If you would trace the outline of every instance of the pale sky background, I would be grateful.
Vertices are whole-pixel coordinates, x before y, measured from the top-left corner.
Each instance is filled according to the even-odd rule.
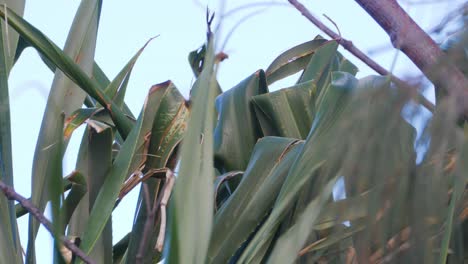
[[[194,79],[187,61],[187,54],[201,45],[206,38],[205,9],[207,5],[216,11],[221,1],[152,1],[148,0],[132,1],[113,0],[104,2],[102,11],[95,59],[111,80],[140,47],[151,37],[159,35],[146,49],[135,66],[127,91],[126,102],[137,117],[150,86],[171,79],[186,97]],[[284,5],[273,5],[268,8],[251,7],[223,20],[223,33],[219,37],[220,42],[224,41],[231,28],[250,13],[256,12],[242,23],[231,36],[224,50],[229,56],[220,67],[218,79],[223,89],[227,90],[257,70],[266,68],[278,54],[293,46],[312,39],[318,34],[324,35],[294,9],[286,5],[287,1],[275,1]],[[34,150],[45,106],[53,75],[40,59],[35,50],[28,48],[23,54],[10,75],[10,91],[15,187],[20,194],[29,198],[31,190],[31,170]],[[304,0],[304,4],[328,26],[335,27],[321,15],[326,14],[338,25],[343,37],[352,40],[355,45],[364,51],[389,43],[389,37],[353,0]],[[59,46],[63,46],[80,0],[30,0],[26,2],[25,18],[43,32]],[[408,10],[414,19],[426,30],[440,21],[442,15],[459,6],[464,0],[441,0],[437,4],[411,6]],[[131,228],[134,213],[135,203],[139,188],[132,192],[113,213],[114,242],[120,240]],[[52,263],[52,246],[49,234],[41,227],[36,243],[39,263]],[[64,176],[73,170],[81,134],[75,133],[69,145],[64,161]],[[403,55],[399,55],[394,72],[397,76],[418,73],[417,68]],[[391,67],[395,52],[389,48],[389,52],[377,54],[374,59],[387,69]],[[342,53],[360,68],[359,78],[375,73],[347,52]],[[27,216],[18,220],[23,247],[27,245]],[[226,11],[253,1],[239,0],[226,2]],[[270,90],[286,87],[292,83],[281,82]],[[433,93],[429,90],[427,97],[433,100]],[[400,1],[403,6],[410,1]]]

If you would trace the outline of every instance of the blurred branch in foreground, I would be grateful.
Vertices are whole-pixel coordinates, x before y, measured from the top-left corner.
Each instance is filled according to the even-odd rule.
[[[298,11],[321,30],[329,36],[334,39],[342,46],[367,65],[378,73],[382,75],[389,75],[396,84],[401,87],[406,88],[413,92],[417,92],[413,87],[405,83],[404,81],[393,75],[387,70],[380,65],[355,46],[354,46],[353,42],[343,38],[328,27],[319,20],[303,5],[296,0],[288,0]],[[434,111],[434,105],[429,101],[422,95],[418,93],[418,99],[422,105],[432,112]]]
[[[4,194],[8,199],[17,201],[39,221],[50,233],[52,235],[54,234],[52,224],[49,220],[45,218],[41,211],[37,208],[26,198],[17,193],[14,189],[7,185],[2,181],[0,179],[0,188]],[[64,245],[66,247],[75,255],[80,258],[86,263],[91,264],[96,263],[92,260],[82,251],[73,243],[66,238],[61,236],[60,240]]]

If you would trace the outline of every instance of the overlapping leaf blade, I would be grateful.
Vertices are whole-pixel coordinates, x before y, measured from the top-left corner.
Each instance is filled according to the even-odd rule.
[[[62,203],[62,190],[63,192],[62,181],[63,177],[62,172],[62,163],[64,142],[62,134],[63,134],[64,114],[63,112],[60,116],[58,121],[61,126],[56,126],[57,130],[54,134],[56,137],[53,144],[49,147],[50,151],[49,152],[50,166],[47,184],[50,185],[44,188],[47,188],[50,201],[53,227],[52,229],[53,237],[56,238],[62,237],[65,229],[62,219],[60,207]],[[54,239],[54,263],[62,263],[62,258],[60,251],[61,244],[59,239]]]
[[[302,143],[295,139],[275,137],[266,137],[259,140],[254,149],[248,166],[238,187],[235,191],[218,211],[215,216],[208,256],[208,263],[226,263],[235,252],[240,248],[242,244],[262,221],[271,209],[275,198],[278,193],[287,174],[298,153]]]
[[[62,210],[61,214],[63,223],[67,224],[69,223],[73,213],[87,192],[87,188],[88,188],[85,176],[81,172],[74,171],[67,179],[71,184],[70,191],[66,197],[63,205],[61,209]]]
[[[329,197],[332,191],[336,178],[326,184],[316,199],[309,203],[305,209],[299,217],[298,221],[285,233],[280,237],[278,239],[271,255],[268,260],[268,263],[277,263],[279,264],[294,263],[300,250],[311,232],[312,232],[313,226],[319,215],[326,201]]]
[[[262,135],[262,133],[257,122],[251,101],[253,96],[269,92],[266,85],[265,76],[263,71],[258,71],[247,78],[231,89],[218,96],[216,100],[216,108],[219,114],[218,121],[214,134],[215,163],[218,169],[223,172],[235,170],[245,170],[249,161],[251,152],[256,142]]]
[[[15,53],[18,42],[18,34],[10,28],[8,28],[3,21],[0,25],[0,34],[1,38],[0,43],[0,179],[10,186],[13,186],[13,168],[11,140],[11,133],[10,112],[8,86],[8,77],[14,62]],[[22,263],[21,252],[21,245],[19,239],[15,214],[15,207],[13,201],[8,201],[5,196],[0,195],[0,211],[4,212],[0,217],[0,249],[0,255],[16,263]],[[23,15],[25,2],[24,0],[2,0],[0,3],[2,8],[9,6],[19,14]]]
[[[91,211],[98,195],[107,177],[112,165],[112,145],[114,137],[112,130],[110,127],[101,132],[97,132],[92,128],[88,127],[88,138],[89,136],[87,161],[88,169],[87,179],[88,185],[88,192],[84,199],[89,199],[88,203],[89,207],[88,210]],[[110,217],[103,229],[102,233],[98,239],[94,248],[90,253],[90,257],[98,263],[112,263],[112,220]],[[80,236],[83,234],[81,233],[75,235]]]
[[[182,145],[180,162],[180,172],[177,179],[170,207],[170,238],[166,246],[169,250],[166,259],[169,263],[205,263],[211,231],[213,207],[213,181],[215,176],[213,166],[213,135],[214,101],[216,94],[216,84],[214,68],[214,55],[212,39],[209,39],[203,70],[197,80],[192,93],[193,103],[192,110],[187,130]]]
[[[301,44],[290,49],[283,53],[275,59],[267,69],[266,71],[267,81],[268,84],[272,84],[276,81],[298,72],[304,69],[308,64],[316,49],[320,47],[320,46],[327,41],[318,35],[314,40]]]
[[[119,131],[124,138],[126,137],[131,129],[132,125],[131,123],[123,112],[106,94],[102,92],[100,85],[93,79],[89,78],[87,74],[67,55],[61,50],[43,34],[23,19],[8,9],[8,21],[11,26],[20,33],[23,38],[25,39],[44,56],[59,69],[71,80],[108,110],[113,115],[111,115]],[[5,18],[5,14],[4,10],[0,9],[0,17]]]
[[[60,115],[64,112],[67,118],[74,111],[81,107],[85,97],[85,93],[81,90],[61,72],[57,70],[49,96],[36,148],[32,173],[32,202],[37,205],[40,210],[44,210],[46,203],[49,199],[48,194],[48,178],[51,173],[51,166],[49,163],[50,150],[49,146],[55,144],[56,139],[63,134],[57,135],[58,127],[63,128],[63,123],[58,122]],[[83,69],[81,73],[86,76],[85,72],[91,73],[93,65],[99,14],[101,6],[101,1],[89,0],[81,3],[76,15],[65,46],[64,56],[71,56],[75,61],[79,58],[79,63]],[[38,228],[38,222],[30,215],[29,238],[27,252],[27,260],[31,263],[35,262],[34,244]],[[9,21],[13,20],[22,21],[21,18],[9,13]],[[17,27],[13,26],[22,34]],[[79,69],[77,65],[73,65]]]
[[[142,160],[146,142],[146,136],[151,130],[156,112],[161,101],[160,93],[166,90],[164,88],[172,84],[169,81],[152,87],[149,92],[143,108],[137,121],[128,137],[123,144],[109,171],[96,199],[87,223],[83,237],[81,247],[84,252],[90,253],[105,227],[110,216],[124,180],[135,170],[138,168]]]
[[[182,138],[185,132],[189,115],[189,110],[182,95],[173,85],[166,87],[164,93],[161,93],[161,102],[156,114],[151,132],[150,140],[145,165],[146,169],[167,167],[173,171],[176,165],[175,163],[176,149]],[[144,225],[148,217],[146,207],[147,202],[144,198],[143,188],[141,188],[140,194],[129,244],[126,259],[126,263],[134,263],[141,243],[141,237],[143,237]],[[146,254],[143,260],[145,262],[150,262],[160,258],[160,253],[155,250],[155,245],[159,229],[159,225],[154,225],[151,230],[146,230],[146,232],[151,232],[151,241],[147,245]],[[162,180],[158,179],[148,179],[146,182],[149,192],[150,201],[157,201],[156,197],[160,194]]]
[[[340,117],[357,83],[353,76],[340,72],[332,74],[332,84],[326,90],[322,101],[318,107],[314,123],[302,150],[293,165],[288,175],[276,200],[272,213],[249,244],[239,260],[241,262],[261,261],[276,230],[287,210],[293,203],[299,192],[305,184],[325,162],[327,158],[326,151],[334,146],[329,141],[330,134]],[[325,183],[324,180],[331,175],[336,176],[336,168],[331,168],[333,169],[314,180],[316,183],[311,195],[318,195],[316,191],[321,189]]]
[[[301,139],[305,139],[309,133],[314,115],[314,109],[312,109],[310,102],[315,97],[316,87],[314,81],[310,81],[301,83],[288,88],[281,89],[281,90],[253,97],[252,101],[255,107],[255,112],[263,131],[264,135],[274,135]]]

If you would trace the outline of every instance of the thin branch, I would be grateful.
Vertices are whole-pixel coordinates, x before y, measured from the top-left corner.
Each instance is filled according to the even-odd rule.
[[[468,116],[468,81],[460,70],[454,65],[450,61],[439,47],[430,36],[419,27],[415,22],[401,7],[396,0],[382,0],[378,1],[372,0],[355,0],[388,34],[394,47],[400,49],[428,78],[435,86],[435,90],[442,89],[451,96],[457,99],[456,104],[456,108],[458,113]]]
[[[449,23],[461,17],[464,12],[468,11],[468,3],[463,3],[452,11],[446,14],[441,20],[438,24],[428,31],[430,35],[431,34],[433,33],[437,34],[441,32]]]
[[[166,226],[167,219],[166,212],[166,208],[171,194],[175,183],[175,178],[172,171],[168,169],[166,176],[166,181],[163,190],[162,196],[160,202],[159,202],[161,218],[160,229],[158,236],[156,245],[156,249],[160,252],[162,252],[162,250],[165,238]]]
[[[249,18],[253,18],[256,15],[266,10],[266,8],[264,8],[262,9],[253,11],[242,17],[230,30],[226,36],[225,40],[224,40],[220,50],[223,51],[224,51],[226,47],[228,42],[238,27],[248,20]]]
[[[2,181],[0,179],[0,188],[6,197],[10,200],[15,200],[20,204],[42,224],[48,230],[50,234],[54,235],[52,224],[42,213],[39,209],[35,206],[26,198],[17,193],[13,188],[7,185]],[[60,237],[59,239],[61,243],[63,243],[69,250],[73,252],[74,255],[82,259],[86,263],[90,264],[94,264],[95,262],[73,243],[65,237]]]
[[[238,6],[222,14],[220,19],[224,19],[246,9],[252,10],[250,9],[258,7],[264,8],[265,7],[269,8],[275,6],[288,6],[288,4],[280,2],[266,1],[268,2],[256,2]]]
[[[161,218],[160,228],[155,247],[155,249],[162,253],[163,243],[164,245],[166,226],[166,207],[170,197],[175,181],[175,179],[172,170],[164,167],[165,173],[165,181],[162,192],[157,201],[152,203],[147,185],[143,182],[143,187],[144,199],[146,206],[147,218],[144,225],[143,234],[136,257],[136,263],[143,263],[144,259],[145,252],[147,249],[150,235],[152,234],[152,227],[154,226],[156,215],[158,208],[160,209]],[[159,178],[157,174],[161,170],[154,170],[155,172],[152,177]],[[151,208],[151,203],[153,204]]]
[[[347,50],[356,57],[378,73],[382,75],[387,75],[391,77],[392,81],[396,83],[399,87],[407,88],[410,92],[415,93],[418,97],[419,102],[430,111],[433,112],[435,108],[433,103],[429,101],[421,94],[417,93],[416,89],[397,77],[392,74],[372,59],[359,49],[350,41],[341,37],[340,35],[336,33],[324,24],[311,13],[306,7],[296,0],[288,0],[290,4],[294,6],[300,13],[327,35],[337,41],[341,46]]]

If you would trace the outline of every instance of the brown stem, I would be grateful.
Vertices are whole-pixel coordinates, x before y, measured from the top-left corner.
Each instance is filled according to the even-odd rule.
[[[7,198],[11,200],[16,200],[20,204],[31,214],[53,235],[54,235],[52,224],[42,213],[39,209],[35,206],[26,198],[15,192],[13,188],[7,185],[2,181],[0,179],[0,188]],[[59,240],[75,255],[82,259],[86,263],[91,264],[96,263],[91,259],[73,243],[65,237],[60,237]]]
[[[343,38],[328,27],[324,24],[311,13],[306,7],[296,0],[288,0],[291,5],[293,6],[305,17],[322,31],[330,37],[336,40],[340,45],[367,65],[378,73],[382,75],[386,75],[391,76],[393,82],[395,82],[399,86],[403,88],[408,88],[409,91],[415,93],[417,92],[415,88],[404,81],[393,75],[379,64],[369,57],[363,52],[352,43],[353,42]],[[417,93],[419,102],[425,107],[433,113],[435,106],[423,96]]]
[[[434,84],[437,89],[444,89],[448,94],[457,98],[457,102],[456,106],[459,113],[468,114],[468,81],[460,70],[448,60],[443,52],[433,40],[415,22],[401,7],[396,0],[355,0],[388,34],[394,47],[400,50],[408,56],[411,60]]]

